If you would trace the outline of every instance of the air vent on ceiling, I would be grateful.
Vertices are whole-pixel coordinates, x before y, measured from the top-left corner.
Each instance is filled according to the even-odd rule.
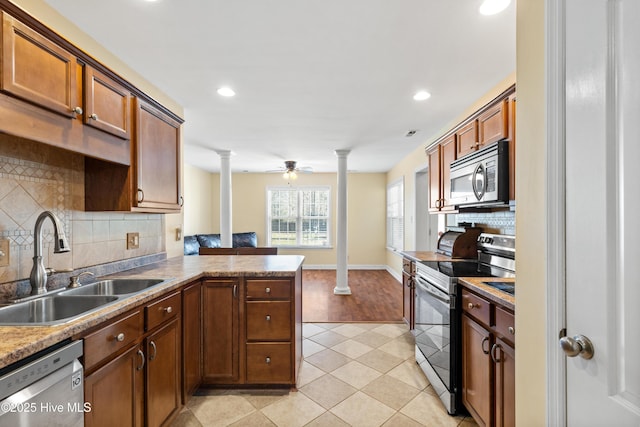
[[[411,137],[415,135],[418,131],[419,130],[410,130],[404,135],[407,137]]]

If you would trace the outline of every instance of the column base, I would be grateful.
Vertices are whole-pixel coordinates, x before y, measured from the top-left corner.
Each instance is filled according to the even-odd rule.
[[[351,290],[349,287],[343,288],[334,287],[334,294],[337,295],[352,295]]]

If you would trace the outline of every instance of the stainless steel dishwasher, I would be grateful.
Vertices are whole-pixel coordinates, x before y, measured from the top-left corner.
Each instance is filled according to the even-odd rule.
[[[83,353],[82,341],[76,341],[71,343],[46,350],[16,367],[12,366],[0,378],[0,427],[9,426],[23,427],[40,426],[80,427],[84,425],[84,412],[91,409],[84,404],[83,380],[83,369],[78,359]]]

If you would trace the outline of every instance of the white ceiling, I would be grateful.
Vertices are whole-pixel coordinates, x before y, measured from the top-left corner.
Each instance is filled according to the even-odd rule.
[[[142,0],[44,0],[185,108],[184,130],[185,162],[210,171],[219,171],[220,160],[215,150],[232,150],[232,171],[261,172],[283,166],[283,160],[298,160],[298,166],[310,166],[317,172],[336,171],[335,149],[352,149],[348,159],[348,169],[361,172],[384,172],[439,132],[443,127],[515,70],[515,1],[500,15],[486,17],[477,13],[481,0],[159,0],[153,3]],[[216,89],[229,84],[238,94],[231,99],[216,95]],[[427,101],[415,102],[411,96],[421,88],[433,94]],[[403,136],[412,128],[419,131],[411,139]]]

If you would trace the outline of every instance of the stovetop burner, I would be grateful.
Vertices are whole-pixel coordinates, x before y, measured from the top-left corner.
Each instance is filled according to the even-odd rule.
[[[483,265],[476,261],[455,261],[451,262],[447,261],[422,261],[421,264],[434,270],[451,278],[458,277],[502,277],[501,275],[489,266]]]
[[[504,282],[488,281],[484,281],[483,283],[499,290],[507,293],[511,295],[515,295],[515,282]]]

